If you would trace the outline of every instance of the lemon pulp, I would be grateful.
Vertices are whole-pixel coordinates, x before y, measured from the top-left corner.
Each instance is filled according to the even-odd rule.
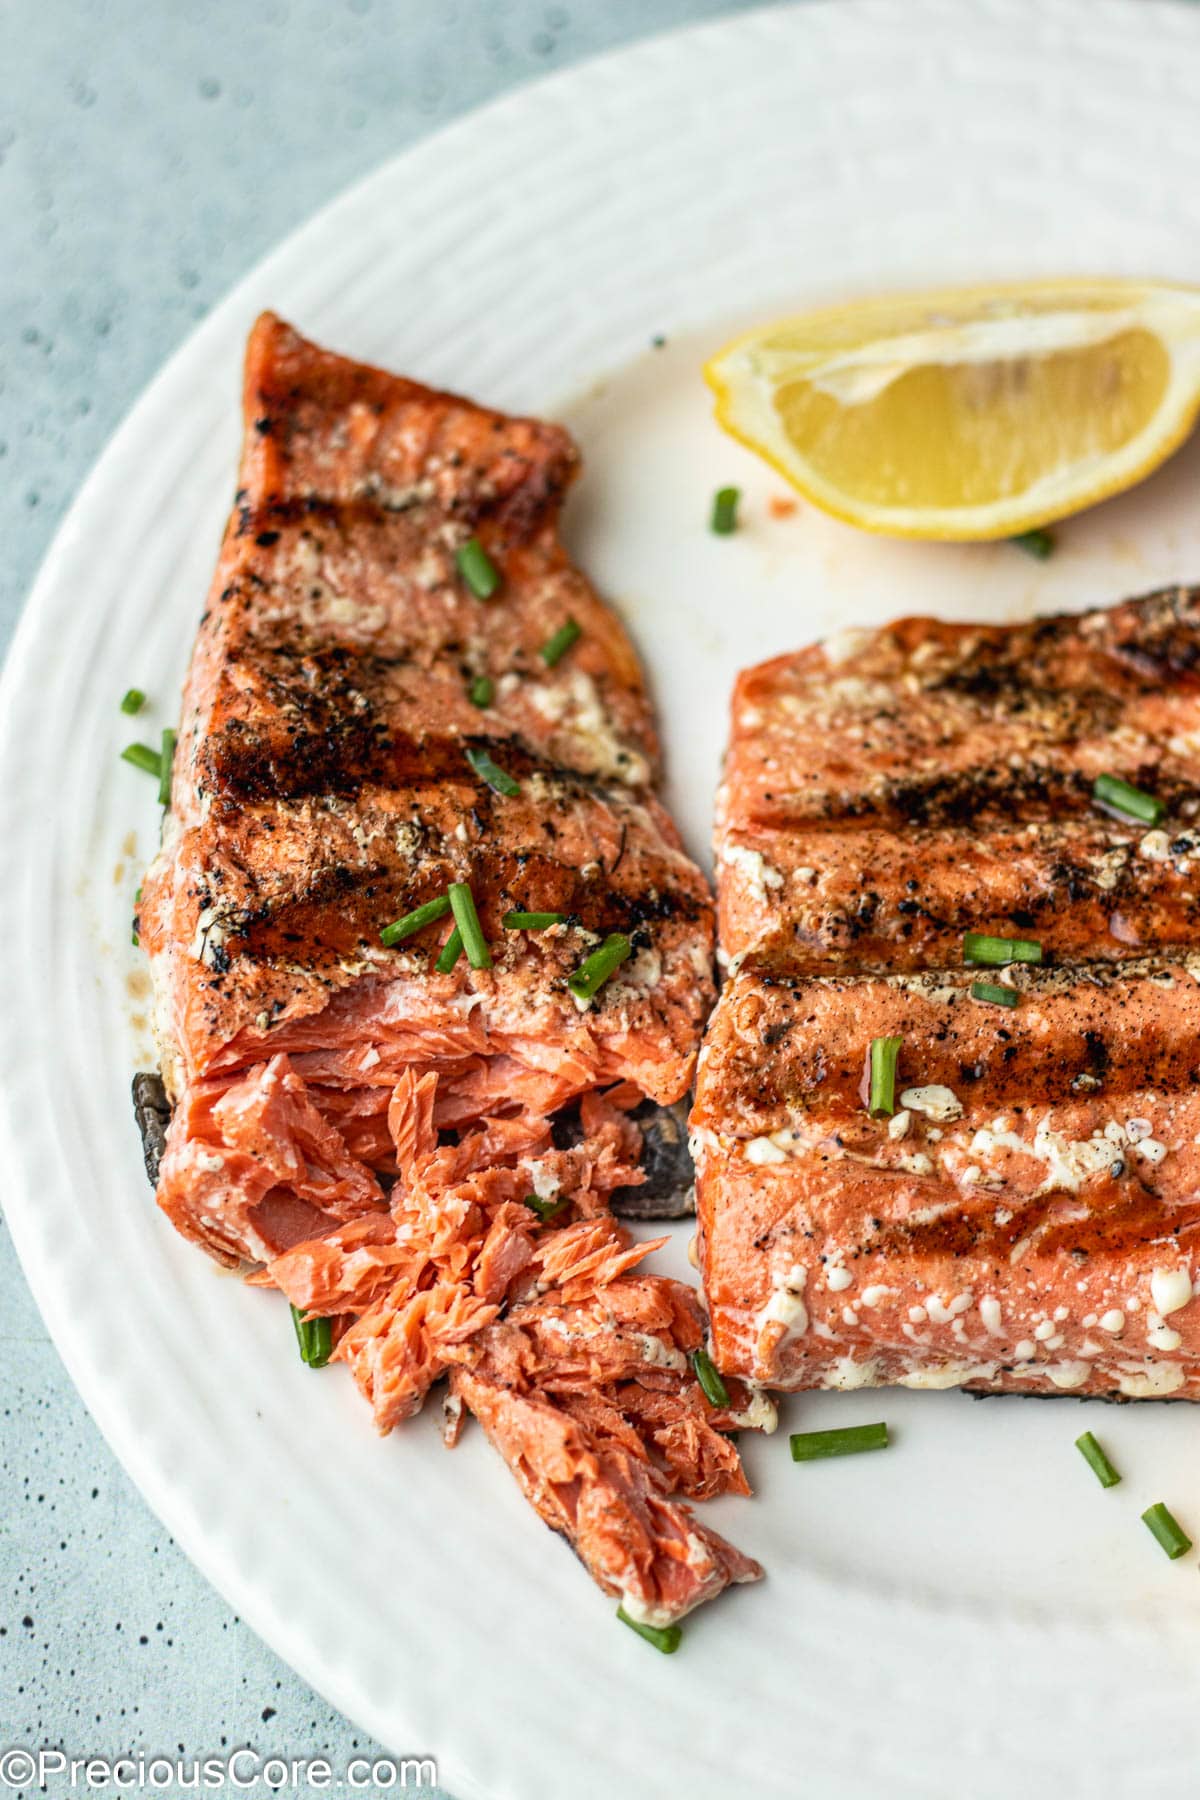
[[[942,294],[860,303],[780,322],[736,340],[706,368],[722,425],[771,460],[809,499],[866,528],[929,537],[989,537],[1029,529],[1130,485],[1162,461],[1189,430],[1200,402],[1200,293],[1186,289],[1111,281]]]

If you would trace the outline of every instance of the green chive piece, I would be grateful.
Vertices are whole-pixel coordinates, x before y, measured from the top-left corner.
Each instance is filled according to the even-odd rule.
[[[493,680],[488,676],[482,675],[474,678],[471,683],[468,692],[471,703],[477,707],[483,709],[490,707],[494,699],[495,687]]]
[[[1152,795],[1116,777],[1105,774],[1096,778],[1093,789],[1093,798],[1100,805],[1123,816],[1156,827],[1166,812],[1165,804]]]
[[[159,779],[159,802],[164,806],[170,807],[173,765],[177,736],[176,730],[168,728],[163,731]]]
[[[462,934],[456,924],[445,942],[434,966],[437,972],[444,974],[452,972],[463,952],[463,943]]]
[[[515,910],[505,914],[502,921],[503,927],[509,930],[543,930],[565,921],[568,915],[558,912],[530,912]]]
[[[714,496],[710,523],[712,532],[719,535],[727,535],[733,533],[737,526],[737,510],[741,495],[738,487],[726,487],[717,491]]]
[[[1015,536],[1009,541],[1035,559],[1044,561],[1050,557],[1054,549],[1054,538],[1049,531],[1039,528]]]
[[[870,1047],[869,1091],[868,1110],[872,1116],[891,1115],[895,1113],[895,1081],[898,1058],[903,1041],[899,1035],[872,1039]]]
[[[129,688],[120,701],[120,711],[124,714],[132,716],[140,712],[146,702],[147,695],[141,690],[136,688]]]
[[[329,1318],[323,1317],[306,1320],[302,1311],[293,1305],[291,1311],[301,1357],[306,1366],[317,1368],[324,1367],[329,1360],[332,1349],[331,1326]]]
[[[580,1000],[590,1001],[621,964],[632,955],[632,943],[624,934],[610,934],[567,980],[568,989]]]
[[[520,783],[497,765],[486,751],[470,746],[465,753],[467,761],[475,774],[493,791],[505,797],[518,797],[521,792]]]
[[[552,1218],[564,1209],[568,1202],[565,1197],[557,1199],[546,1199],[534,1194],[526,1194],[523,1202],[544,1222]]]
[[[727,1408],[730,1403],[730,1397],[724,1381],[705,1349],[701,1347],[692,1354],[692,1363],[696,1378],[705,1396],[714,1407]]]
[[[380,942],[386,948],[392,948],[426,926],[446,916],[451,911],[451,903],[448,894],[443,894],[417,908],[380,930]]]
[[[1103,1488],[1110,1488],[1120,1483],[1121,1477],[1092,1433],[1088,1430],[1075,1440],[1075,1446],[1079,1451],[1095,1474]]]
[[[1143,1512],[1141,1517],[1168,1557],[1174,1560],[1187,1553],[1192,1547],[1192,1542],[1164,1503],[1156,1503]]]
[[[868,1452],[889,1447],[888,1426],[883,1422],[868,1425],[792,1434],[789,1439],[792,1458],[796,1463]]]
[[[139,947],[140,939],[138,929],[139,919],[135,909],[131,931],[131,939],[133,947]],[[143,889],[139,884],[134,896],[134,909],[140,905]]]
[[[460,575],[478,599],[487,600],[495,594],[500,585],[500,575],[477,537],[472,537],[456,551],[456,564]]]
[[[1017,962],[1041,964],[1043,960],[1043,950],[1040,942],[1018,938],[1006,938],[984,934],[969,932],[963,938],[963,952],[966,963],[1001,966]]]
[[[1019,996],[1016,990],[1006,985],[981,981],[972,983],[970,990],[971,997],[981,1002],[1012,1008],[1018,1004]]]
[[[455,922],[460,932],[469,963],[476,969],[486,969],[492,967],[492,959],[481,926],[471,888],[467,883],[453,883],[448,891]]]
[[[122,759],[145,772],[161,780],[161,758],[158,752],[141,743],[134,743],[125,747],[121,753]]]
[[[582,629],[574,618],[568,618],[564,624],[558,628],[541,648],[539,654],[544,664],[549,668],[554,667],[564,655],[582,635]]]
[[[678,1624],[663,1628],[642,1624],[630,1617],[623,1606],[618,1608],[617,1615],[618,1619],[664,1654],[669,1655],[674,1653],[678,1648],[682,1639],[682,1627]]]

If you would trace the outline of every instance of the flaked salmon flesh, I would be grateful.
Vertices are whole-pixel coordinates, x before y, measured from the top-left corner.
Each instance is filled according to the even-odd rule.
[[[556,522],[578,455],[560,427],[506,416],[318,349],[270,314],[251,335],[244,377],[245,440],[238,490],[187,680],[163,846],[144,884],[137,925],[152,966],[162,1071],[173,1108],[158,1173],[158,1202],[182,1234],[310,1315],[331,1318],[333,1342],[385,1432],[415,1412],[448,1371],[542,1514],[568,1536],[600,1584],[649,1616],[671,1618],[759,1569],[691,1518],[683,1499],[745,1488],[737,1455],[686,1360],[703,1331],[695,1297],[657,1276],[630,1272],[646,1253],[606,1211],[613,1195],[640,1183],[645,1103],[675,1106],[688,1091],[712,994],[712,901],[655,792],[660,754],[640,668],[622,625],[565,556]],[[381,928],[445,893],[452,882],[470,885],[492,966],[434,968],[454,921],[445,917],[388,949]],[[629,938],[633,953],[588,1004],[571,993],[567,978],[613,932]],[[457,553],[474,538],[499,574],[499,591],[481,599],[458,567]],[[582,1388],[577,1357],[553,1349],[603,1316],[612,1326],[593,1343]],[[520,789],[498,795],[466,753],[484,752]],[[511,910],[564,915],[547,930],[506,929]],[[569,620],[580,635],[556,662],[541,650]],[[516,1340],[538,1346],[509,1384]]]
[[[720,956],[730,974],[707,1034],[692,1117],[703,1275],[719,1368],[782,1388],[911,1387],[1200,1398],[1200,1314],[1195,1236],[1200,1225],[1200,952],[1200,593],[1174,588],[1099,611],[994,629],[909,618],[880,631],[850,633],[743,673],[738,681],[717,832]],[[1045,962],[1001,970],[964,966],[966,931],[1039,941]],[[873,1038],[901,1038],[894,1114],[870,1116],[866,1068]],[[1109,816],[1093,798],[1097,776],[1112,774],[1164,802],[1158,824]],[[1015,1007],[983,1003],[971,987],[998,978],[1018,995]]]
[[[667,1625],[728,1585],[759,1578],[761,1568],[700,1522],[682,1500],[749,1491],[736,1449],[724,1432],[760,1421],[746,1386],[731,1382],[728,1408],[712,1408],[692,1376],[689,1355],[704,1343],[705,1320],[694,1291],[670,1280],[622,1275],[600,1287],[578,1278],[509,1314],[484,1334],[481,1349],[453,1372],[450,1392],[468,1406],[513,1468],[527,1496],[548,1524],[572,1541],[594,1579],[639,1623]]]

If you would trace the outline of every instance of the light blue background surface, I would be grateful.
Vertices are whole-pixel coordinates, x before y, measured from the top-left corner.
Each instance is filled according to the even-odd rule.
[[[453,116],[545,71],[651,31],[740,9],[728,0],[580,0],[552,6],[525,0],[0,0],[0,648],[6,646],[42,555],[93,461],[146,382],[204,313],[283,235],[353,179]],[[0,1356],[4,1366],[0,1469],[0,1744],[61,1745],[77,1754],[134,1749],[195,1756],[250,1742],[266,1755],[327,1756],[336,1768],[372,1745],[296,1678],[227,1608],[160,1528],[106,1448],[65,1374],[22,1279],[6,1230],[0,1229]],[[405,1747],[437,1758],[440,1745]]]

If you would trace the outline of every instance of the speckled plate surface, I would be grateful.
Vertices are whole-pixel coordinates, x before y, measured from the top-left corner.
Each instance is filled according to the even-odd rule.
[[[790,1404],[787,1424],[888,1417],[897,1441],[886,1457],[794,1469],[781,1437],[747,1446],[758,1499],[713,1507],[715,1520],[766,1563],[770,1578],[695,1617],[677,1658],[663,1659],[622,1629],[563,1547],[539,1526],[476,1431],[450,1456],[427,1418],[380,1444],[347,1379],[301,1368],[278,1300],[218,1276],[157,1217],[143,1179],[128,1101],[129,1072],[148,1057],[145,981],[127,934],[132,896],[158,827],[151,784],[116,759],[128,731],[116,701],[131,681],[155,697],[148,730],[170,722],[233,482],[240,347],[256,310],[270,304],[328,343],[499,405],[564,415],[580,435],[589,469],[568,513],[575,550],[625,612],[653,674],[668,744],[672,801],[702,854],[734,669],[839,625],[916,609],[1001,618],[1111,598],[1200,571],[1199,447],[1188,448],[1140,491],[1064,528],[1055,559],[1037,566],[1006,547],[947,549],[869,541],[810,512],[772,519],[773,478],[714,430],[697,366],[730,331],[777,310],[882,288],[1033,273],[1112,272],[1200,280],[1200,10],[1142,0],[841,0],[764,12],[638,46],[510,97],[398,158],[295,235],[218,309],[148,391],[91,476],[45,564],[6,670],[0,726],[0,923],[7,963],[0,1031],[0,1125],[5,1201],[23,1263],[65,1361],[109,1440],[169,1529],[251,1624],[325,1694],[398,1752],[438,1757],[443,1782],[466,1800],[600,1800],[600,1796],[991,1796],[1150,1792],[1192,1780],[1200,1645],[1196,1557],[1168,1564],[1137,1521],[1144,1505],[1164,1498],[1200,1540],[1200,1439],[1195,1412],[1158,1405],[1107,1411],[930,1394],[822,1396]],[[1102,1494],[1071,1447],[1085,1421],[1102,1433],[1127,1479]],[[704,530],[708,494],[726,480],[745,487],[744,531],[720,541]]]

